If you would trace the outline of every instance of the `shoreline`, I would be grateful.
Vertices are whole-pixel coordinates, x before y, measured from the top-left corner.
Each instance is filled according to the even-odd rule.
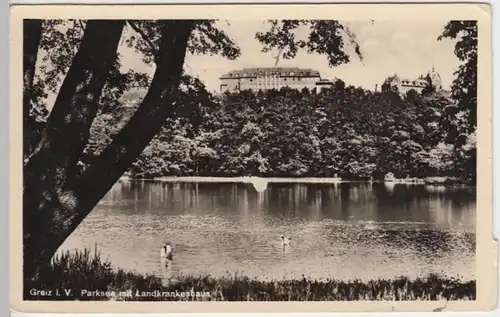
[[[476,187],[465,182],[447,177],[438,177],[416,178],[402,179],[380,180],[351,180],[339,178],[305,177],[301,178],[283,177],[229,177],[189,176],[169,176],[150,178],[137,178],[126,176],[122,176],[118,181],[144,181],[168,183],[253,183],[257,182],[262,183],[291,183],[324,184],[355,183],[375,183],[391,185],[402,184],[418,185],[441,186],[453,186]]]

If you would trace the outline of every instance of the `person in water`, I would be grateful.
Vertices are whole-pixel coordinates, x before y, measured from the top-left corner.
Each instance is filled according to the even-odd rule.
[[[173,254],[171,245],[168,243],[167,243],[163,245],[161,249],[160,256],[161,258],[165,258],[169,260],[172,260],[173,258]]]

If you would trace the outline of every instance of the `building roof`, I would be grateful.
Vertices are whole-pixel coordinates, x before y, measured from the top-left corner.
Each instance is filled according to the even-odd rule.
[[[407,78],[401,78],[396,74],[390,76],[385,79],[384,84],[388,84],[393,85],[401,83],[402,85],[406,86],[425,87],[427,84],[427,78],[429,77],[432,83],[433,84],[439,87],[441,86],[441,78],[440,74],[436,72],[436,71],[433,65],[431,72],[427,72],[427,75],[421,75],[417,78],[415,80],[411,80]]]
[[[245,68],[238,70],[233,70],[222,75],[219,79],[238,78],[255,78],[259,76],[269,75],[274,74],[283,77],[320,77],[320,73],[316,70],[308,68],[288,67],[267,67],[265,68]]]
[[[393,85],[401,83],[403,86],[424,87],[425,87],[427,83],[426,76],[422,75],[421,75],[416,79],[412,80],[405,78],[401,78],[396,74],[392,75],[394,76],[389,76],[384,82],[384,84],[389,84]]]

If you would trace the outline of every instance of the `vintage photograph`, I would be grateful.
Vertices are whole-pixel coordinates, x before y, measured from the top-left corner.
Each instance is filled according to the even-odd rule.
[[[437,301],[476,301],[476,214],[478,99],[478,24],[477,20],[359,19],[263,19],[252,20],[200,19],[22,19],[23,140],[22,201],[22,296],[24,301]]]

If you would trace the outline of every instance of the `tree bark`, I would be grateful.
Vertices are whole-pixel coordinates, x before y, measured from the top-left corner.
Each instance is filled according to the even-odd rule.
[[[72,214],[68,219],[71,223],[69,231],[60,236],[61,243],[69,235],[97,204],[102,198],[132,164],[163,126],[167,118],[173,115],[176,106],[175,101],[177,97],[189,38],[194,25],[193,21],[170,21],[163,22],[158,64],[149,90],[138,109],[122,130],[116,135],[111,143],[90,165],[79,180],[76,191],[78,202],[77,212]],[[85,190],[92,187],[92,191]]]
[[[35,263],[24,267],[26,276],[35,277],[40,269],[49,263],[50,259],[64,241],[86,217],[160,130],[168,117],[172,115],[180,81],[188,42],[194,23],[189,21],[163,22],[158,64],[150,88],[139,108],[126,125],[115,137],[109,146],[87,168],[81,177],[71,179],[61,176],[66,181],[62,182],[56,178],[53,182],[58,186],[50,187],[46,181],[42,187],[47,191],[38,193],[36,204],[31,204],[37,216],[33,218],[33,211],[27,216],[33,220],[28,224],[30,235],[25,237],[25,263]],[[54,160],[60,160],[59,155],[51,158],[52,151],[45,154],[45,165],[39,165],[40,168],[46,165],[64,167],[54,168],[50,174],[60,175],[68,172],[67,164],[52,164]],[[75,139],[87,130],[86,120],[75,120],[79,127],[78,133],[72,132]],[[52,134],[53,142],[65,143],[59,129]],[[64,122],[66,116],[57,113],[52,119],[52,114],[48,121]],[[67,151],[70,160],[74,160],[77,151]],[[103,45],[100,46],[99,55],[103,58]],[[56,149],[68,147],[68,145],[60,144]],[[25,190],[25,201],[30,199]],[[109,41],[112,36],[108,34],[105,41]],[[59,132],[59,140],[55,140]],[[40,195],[45,196],[40,200]]]
[[[33,130],[32,118],[30,117],[30,113],[32,97],[32,91],[36,64],[38,52],[42,31],[42,20],[36,19],[25,19],[23,22],[23,129],[24,133],[23,140],[23,153],[25,157],[30,152],[31,146],[31,133],[28,132]]]
[[[63,82],[39,144],[26,164],[24,170],[23,217],[24,271],[26,279],[34,277],[43,266],[47,265],[55,252],[62,242],[54,238],[59,232],[67,232],[68,225],[65,221],[66,211],[71,211],[77,204],[73,186],[76,182],[77,174],[77,163],[88,140],[90,127],[97,112],[100,95],[110,69],[116,58],[118,45],[125,22],[118,20],[94,20],[87,23],[81,45]],[[90,185],[86,190],[92,190]]]

